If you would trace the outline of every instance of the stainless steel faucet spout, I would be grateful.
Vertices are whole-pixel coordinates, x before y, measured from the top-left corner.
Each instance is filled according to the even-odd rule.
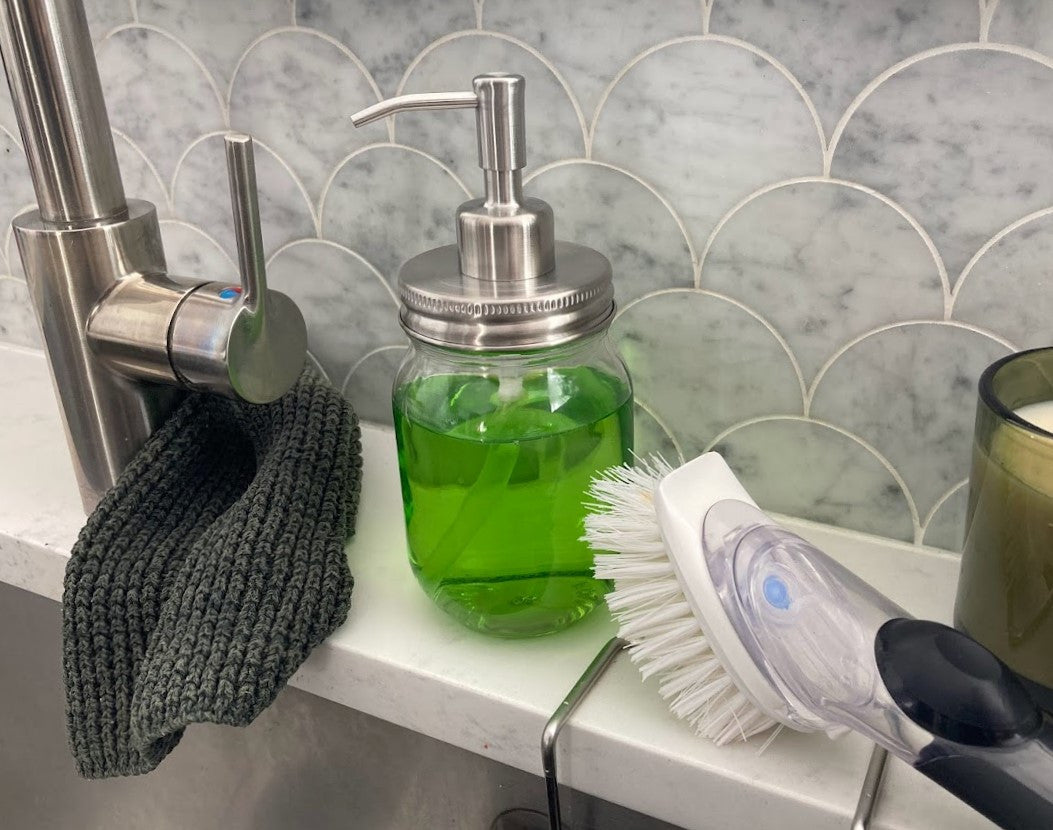
[[[40,208],[15,218],[13,225],[30,295],[40,324],[85,509],[90,511],[178,401],[182,389],[206,390],[262,404],[274,400],[293,386],[306,356],[306,328],[299,310],[289,297],[266,289],[251,139],[247,136],[231,136],[227,142],[243,286],[208,282],[185,283],[168,278],[155,207],[147,202],[125,198],[82,0],[0,0],[0,48]]]
[[[128,210],[84,10],[80,0],[0,0],[0,47],[43,221],[71,225],[122,217]]]

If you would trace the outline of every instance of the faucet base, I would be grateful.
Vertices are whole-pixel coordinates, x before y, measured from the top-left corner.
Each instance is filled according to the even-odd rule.
[[[146,201],[129,200],[127,218],[79,227],[62,227],[42,220],[39,210],[26,213],[13,220],[14,232],[25,270],[29,292],[42,332],[84,507],[89,513],[154,430],[162,423],[182,395],[175,387],[130,380],[110,370],[96,355],[88,342],[88,320],[100,299],[122,279],[137,274],[164,274],[166,269],[155,207]]]

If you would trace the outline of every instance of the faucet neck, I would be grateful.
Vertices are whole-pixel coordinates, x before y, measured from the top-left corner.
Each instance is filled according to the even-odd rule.
[[[85,12],[81,0],[0,0],[0,49],[43,221],[61,226],[76,227],[126,217],[128,211]]]

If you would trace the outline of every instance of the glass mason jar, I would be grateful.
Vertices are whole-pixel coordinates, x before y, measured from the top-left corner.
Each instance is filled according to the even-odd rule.
[[[993,652],[1022,677],[1039,704],[1053,712],[1053,434],[1050,430],[1053,401],[1053,347],[1016,353],[991,364],[980,379],[964,546],[955,611],[955,624]]]
[[[601,599],[607,587],[592,576],[592,553],[583,541],[584,496],[594,474],[630,459],[633,436],[632,386],[627,372],[604,330],[563,345],[521,353],[463,351],[414,341],[394,383],[393,406],[411,566],[424,591],[445,611],[470,628],[504,637],[536,636],[560,630],[585,616]]]

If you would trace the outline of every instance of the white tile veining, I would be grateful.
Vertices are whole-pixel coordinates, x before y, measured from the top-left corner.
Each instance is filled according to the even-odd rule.
[[[390,286],[401,262],[425,248],[453,242],[453,209],[480,188],[471,116],[464,113],[415,113],[356,132],[346,117],[355,109],[395,92],[466,88],[474,72],[508,69],[528,76],[529,188],[556,207],[558,235],[598,247],[612,258],[621,313],[614,332],[638,382],[638,447],[677,457],[717,444],[771,508],[911,541],[956,547],[960,541],[976,377],[986,362],[1014,348],[1044,344],[1053,300],[1048,270],[1053,240],[1053,14],[1042,0],[784,0],[538,0],[528,6],[506,0],[266,0],[254,4],[206,3],[201,0],[88,0],[87,7],[127,192],[158,204],[172,270],[224,279],[233,273],[233,241],[219,136],[228,127],[255,133],[265,238],[274,283],[303,304],[315,360],[367,420],[389,421],[388,387],[404,349]],[[0,264],[0,342],[40,346],[16,250],[5,231]],[[0,224],[33,201],[7,95],[0,98]]]

